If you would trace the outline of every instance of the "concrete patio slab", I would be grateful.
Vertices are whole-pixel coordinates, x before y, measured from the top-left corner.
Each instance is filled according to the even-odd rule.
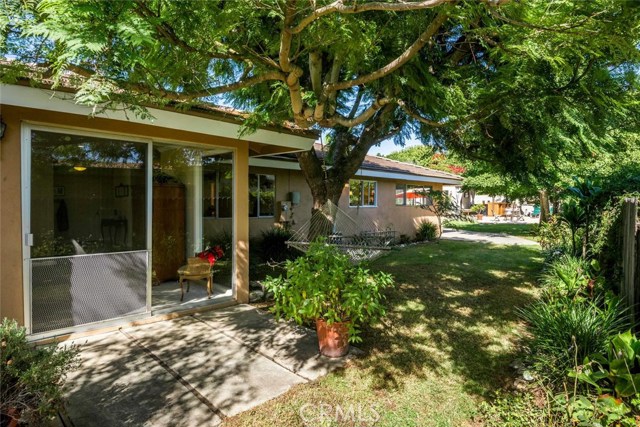
[[[321,356],[318,351],[317,337],[315,333],[306,328],[285,321],[277,321],[269,314],[247,305],[241,305],[222,311],[211,311],[193,316],[210,325],[215,329],[240,342],[307,380],[314,380],[344,365],[344,359],[333,359]],[[357,353],[358,349],[353,349],[353,353]],[[247,315],[248,310],[254,312]]]
[[[315,379],[344,364],[345,360],[330,359],[319,356],[315,332],[286,322],[277,322],[268,314],[245,304],[227,308],[134,327],[76,342],[81,345],[82,367],[69,377],[70,389],[68,395],[67,414],[74,426],[120,426],[219,425],[226,417],[235,415],[276,397],[294,385]]]
[[[173,425],[180,419],[180,424],[189,425],[215,426],[220,424],[221,418],[195,398],[191,393],[160,365],[156,363],[141,349],[133,345],[128,338],[119,333],[112,333],[97,342],[92,342],[83,346],[81,351],[82,367],[69,376],[68,382],[71,386],[68,394],[67,413],[74,426],[148,426]]]

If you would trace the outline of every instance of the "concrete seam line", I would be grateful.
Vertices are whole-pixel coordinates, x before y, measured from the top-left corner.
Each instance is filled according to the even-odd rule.
[[[291,369],[279,362],[273,357],[266,354],[254,347],[238,339],[233,336],[226,333],[219,329],[216,329],[217,332],[234,341],[238,343],[244,347],[268,359],[279,366],[288,371],[308,382],[312,381],[311,379],[306,377]],[[213,328],[213,326],[205,320],[199,318],[194,315],[191,315],[194,319],[205,324],[206,325]]]
[[[199,400],[208,407],[210,411],[219,416],[223,420],[227,418],[225,414],[203,395],[185,379],[152,351],[134,337],[121,329],[119,331],[154,360],[164,369],[179,382],[192,394]]]

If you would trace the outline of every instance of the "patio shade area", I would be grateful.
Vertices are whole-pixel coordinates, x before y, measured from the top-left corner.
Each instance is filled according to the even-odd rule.
[[[171,425],[218,425],[226,418],[252,408],[285,392],[294,385],[314,380],[343,364],[345,359],[329,359],[318,355],[316,332],[285,322],[276,322],[272,316],[247,305],[238,305],[232,307],[121,330],[74,342],[81,345],[82,366],[70,376],[68,383],[72,385],[63,417],[67,425],[81,426],[98,425],[104,426]]]

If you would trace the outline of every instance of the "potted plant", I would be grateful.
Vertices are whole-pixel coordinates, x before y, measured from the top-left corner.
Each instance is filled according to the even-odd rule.
[[[21,327],[14,321],[5,318],[0,325],[0,425],[12,426],[24,422],[33,425],[45,424],[45,420],[53,418],[62,405],[64,381],[68,372],[78,365],[78,347],[58,347],[54,345],[46,347],[36,347],[27,341],[25,329]]]
[[[382,290],[393,283],[392,277],[384,272],[372,273],[363,267],[352,264],[348,256],[321,238],[311,244],[307,253],[303,256],[286,262],[286,277],[267,278],[264,288],[273,293],[275,304],[273,311],[276,317],[295,320],[299,324],[315,322],[318,335],[320,353],[329,357],[341,357],[348,353],[350,343],[361,342],[361,326],[373,322],[385,314]]]
[[[482,220],[483,218],[483,213],[486,207],[482,204],[474,204],[470,209],[471,213],[477,214],[476,215],[476,219],[478,220]]]

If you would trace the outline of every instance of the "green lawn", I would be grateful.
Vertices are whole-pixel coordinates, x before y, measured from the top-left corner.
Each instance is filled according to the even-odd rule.
[[[329,375],[313,383],[296,386],[282,396],[225,422],[226,426],[303,426],[300,410],[316,421],[307,425],[374,425],[370,423],[335,422],[326,417],[323,424],[318,417],[320,404],[334,414],[337,404],[344,410],[361,410],[364,418],[373,418],[374,411],[381,416],[376,426],[477,426],[472,420],[480,401],[492,391],[510,382],[511,371],[508,365],[516,357],[522,326],[515,313],[515,308],[532,300],[537,294],[535,278],[540,269],[542,260],[537,247],[514,246],[509,247],[454,241],[444,241],[438,244],[419,245],[396,250],[374,263],[373,267],[393,274],[397,281],[396,287],[388,292],[388,314],[384,323],[365,331],[363,344],[358,345],[366,354],[351,362],[347,368]]]
[[[462,221],[451,221],[447,223],[446,227],[461,230],[490,233],[501,233],[526,238],[532,240],[537,240],[537,224],[513,223],[478,223]]]

